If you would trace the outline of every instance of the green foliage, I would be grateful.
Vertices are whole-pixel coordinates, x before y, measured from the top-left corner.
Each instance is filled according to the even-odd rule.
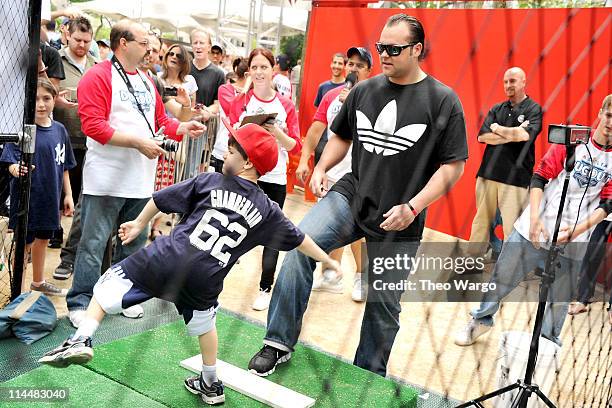
[[[294,35],[281,38],[280,51],[289,57],[291,66],[296,65],[298,59],[302,59],[303,55],[303,48],[305,37],[302,33]]]
[[[110,34],[111,28],[106,26],[99,26],[95,33],[95,39],[97,40],[104,39],[108,39],[110,38]]]

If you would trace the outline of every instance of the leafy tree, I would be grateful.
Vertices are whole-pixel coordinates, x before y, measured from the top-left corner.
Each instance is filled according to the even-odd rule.
[[[280,51],[289,57],[291,66],[296,65],[298,59],[302,59],[302,55],[305,36],[301,33],[295,35],[283,37],[281,38]]]

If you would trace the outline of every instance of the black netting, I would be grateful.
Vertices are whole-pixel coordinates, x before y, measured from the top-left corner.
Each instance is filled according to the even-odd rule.
[[[462,297],[464,293],[445,291],[442,298],[424,300],[403,296],[399,318],[400,328],[387,367],[388,377],[396,382],[388,392],[393,394],[398,406],[403,406],[402,394],[407,386],[419,393],[416,403],[408,406],[443,408],[454,406],[513,383],[524,376],[531,333],[535,323],[541,271],[534,268],[524,273],[521,282],[501,305],[495,316],[495,328],[467,347],[455,344],[457,333],[470,321],[469,313],[479,305],[479,299]],[[595,286],[587,312],[565,317],[558,347],[548,340],[542,340],[534,380],[557,407],[579,407],[608,408],[612,406],[612,337],[610,316],[607,307],[610,294],[609,276],[608,281]],[[364,308],[363,303],[351,302],[353,260],[347,248],[344,258],[345,280],[343,297],[313,292],[309,298],[308,312],[300,322],[304,328],[300,341],[311,348],[296,351],[309,357],[298,367],[299,355],[268,379],[280,383],[291,383],[297,369],[305,376],[303,382],[315,382],[320,386],[315,397],[321,406],[345,407],[346,386],[345,362],[351,362],[358,342]],[[12,0],[1,3],[0,43],[0,134],[15,134],[23,129],[25,54],[27,47],[27,11],[21,0]],[[260,252],[256,250],[242,258],[233,274],[243,274],[248,278],[228,276],[225,288],[227,310],[242,319],[227,320],[224,329],[237,339],[224,346],[225,356],[241,355],[241,368],[246,368],[242,338],[246,331],[243,319],[256,319],[259,324],[265,324],[265,314],[257,314],[251,310],[253,298],[247,291],[256,292],[261,260]],[[208,122],[208,132],[203,138],[183,140],[177,150],[160,157],[157,170],[156,190],[192,177],[204,171],[209,161],[218,122],[215,117]],[[0,308],[8,302],[11,292],[10,256],[13,239],[8,229],[8,196],[10,175],[0,166]],[[604,25],[585,28],[589,37],[582,52],[573,61],[568,52],[567,60],[556,62],[565,65],[566,77],[541,102],[545,109],[563,88],[569,85],[576,65],[590,59],[589,51],[600,41],[610,41],[610,17]],[[142,350],[155,347],[155,335],[141,341],[137,347],[124,350],[118,365],[126,363],[119,381],[131,388],[135,377],[143,376],[137,365],[128,362],[140,361]],[[461,253],[450,238],[429,229],[423,240],[434,245],[421,245],[420,253],[427,257],[459,258]],[[544,87],[544,75],[538,66],[581,9],[572,9],[547,45],[539,38],[540,58],[525,68],[530,78],[535,71],[540,72],[540,87]],[[603,83],[610,69],[592,66],[592,75],[576,107],[567,105],[566,120],[571,121],[578,110]],[[473,27],[472,14],[466,12],[465,23],[469,28],[472,54],[465,57],[458,79],[451,87],[459,87],[473,65],[483,34]],[[496,72],[495,82],[475,84],[473,89],[480,114],[478,121],[482,122],[488,109],[482,101],[489,100],[494,88],[499,87],[506,65],[490,68]],[[26,361],[22,368],[10,372],[16,375],[34,367],[34,361],[45,351],[61,340],[56,333],[43,342],[18,358]],[[508,36],[517,47],[509,47],[503,63],[510,65],[530,16],[513,29],[508,28]],[[484,7],[482,2],[405,2],[410,7]],[[309,208],[293,196],[288,198],[285,209],[297,225]],[[495,258],[488,254],[484,270],[465,278],[475,283],[489,283],[495,267]],[[445,267],[426,271],[428,279],[435,275],[437,283],[453,285],[458,278]],[[350,406],[389,406],[370,400],[369,378],[359,390],[359,403]],[[153,315],[141,329],[154,328],[177,317],[166,309],[158,319]],[[610,250],[608,246],[599,274],[603,276],[610,273]],[[465,230],[473,219],[466,217],[453,221],[455,230]],[[313,349],[332,354],[335,359],[324,364]],[[497,400],[497,407],[510,407],[512,396],[506,395]],[[377,276],[363,276],[369,291],[373,289]],[[72,331],[64,320],[59,328],[63,338]],[[533,7],[554,2],[520,2],[520,7]],[[257,334],[250,345],[255,352],[260,345],[262,334]],[[494,8],[503,7],[510,2],[484,2]],[[601,101],[589,101],[591,117]],[[466,203],[450,201],[449,209],[462,208]],[[424,27],[432,38],[436,38],[436,26]],[[574,299],[556,299],[557,307]],[[101,331],[101,339],[116,338],[107,334],[106,329]],[[248,288],[242,279],[252,279],[253,285]],[[22,29],[15,29],[15,21],[24,23]],[[108,328],[122,320],[114,317]],[[146,320],[153,310],[149,303]],[[185,350],[193,350],[185,340]],[[541,30],[545,31],[545,21],[541,21]],[[546,138],[545,128],[539,138]],[[17,182],[28,182],[26,177]],[[140,331],[140,326],[129,333]],[[70,384],[76,389],[81,384]],[[445,24],[442,17],[438,24]]]
[[[0,136],[14,136],[23,131],[24,122],[25,88],[27,64],[28,38],[28,2],[12,0],[0,3]],[[4,306],[9,300],[11,289],[11,262],[9,262],[13,235],[8,226],[8,219],[10,203],[9,196],[10,184],[13,177],[9,174],[6,163],[0,163],[0,306]],[[1,148],[4,143],[0,143]]]

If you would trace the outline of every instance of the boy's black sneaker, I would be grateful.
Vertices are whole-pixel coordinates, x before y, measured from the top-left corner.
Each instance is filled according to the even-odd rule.
[[[184,380],[184,384],[187,390],[194,394],[199,395],[206,404],[215,405],[223,404],[225,402],[224,387],[221,381],[214,382],[208,387],[200,375],[195,376],[189,377]]]
[[[248,367],[249,371],[254,374],[265,377],[271,374],[275,371],[275,367],[279,364],[288,361],[291,357],[291,352],[284,351],[265,344],[257,354],[256,353],[250,361]]]
[[[60,346],[48,352],[38,360],[38,362],[60,368],[65,368],[72,364],[84,364],[90,361],[93,357],[93,351],[91,337],[84,337],[82,336],[75,340],[68,339]]]

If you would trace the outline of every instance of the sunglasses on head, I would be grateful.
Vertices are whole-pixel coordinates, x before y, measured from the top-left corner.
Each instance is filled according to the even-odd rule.
[[[381,42],[376,42],[375,45],[377,51],[379,55],[386,51],[388,55],[392,57],[400,55],[403,50],[407,48],[412,47],[420,42],[412,42],[405,45],[385,44],[379,43]]]
[[[184,58],[183,54],[172,52],[174,51],[169,51],[167,54],[168,58],[175,56],[176,56],[178,60],[184,60]]]

